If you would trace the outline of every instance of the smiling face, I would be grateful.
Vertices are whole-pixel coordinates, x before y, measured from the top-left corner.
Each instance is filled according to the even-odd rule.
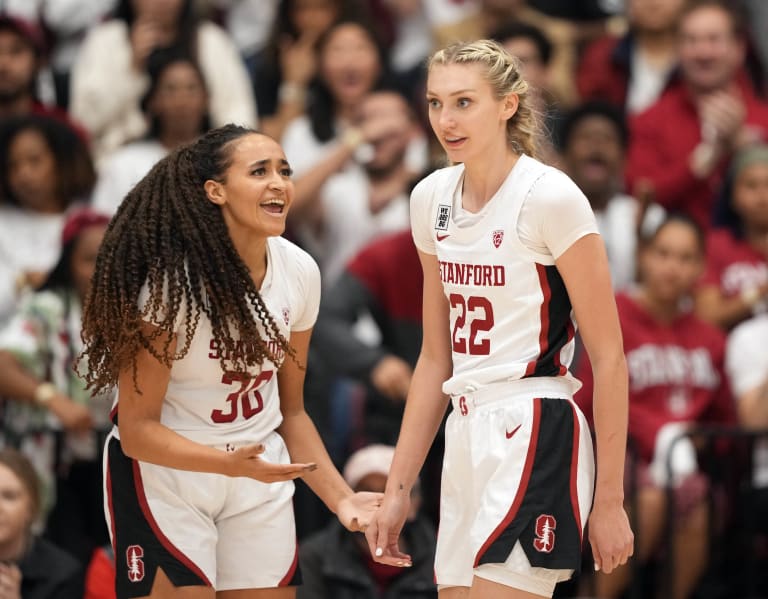
[[[573,127],[567,144],[563,152],[565,170],[588,197],[614,193],[618,186],[624,154],[620,134],[615,123],[608,118],[597,114],[592,114],[581,118]]]
[[[223,151],[229,152],[230,163],[220,181],[208,180],[204,186],[209,200],[221,207],[224,219],[231,236],[236,239],[255,235],[261,237],[280,236],[284,231],[288,209],[293,199],[294,188],[291,177],[292,172],[280,144],[268,137],[256,133],[243,136],[231,142]]]
[[[496,98],[491,86],[484,76],[480,66],[473,64],[438,64],[430,68],[427,84],[427,95],[429,119],[432,128],[451,161],[466,163],[475,159],[484,159],[506,148],[506,123],[514,114],[517,108],[517,97],[513,94],[500,100]]]

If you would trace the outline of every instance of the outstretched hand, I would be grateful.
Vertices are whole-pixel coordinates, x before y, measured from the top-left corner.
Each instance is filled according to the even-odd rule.
[[[399,546],[399,536],[408,514],[410,505],[410,496],[406,492],[395,496],[385,496],[381,506],[374,516],[365,532],[371,554],[375,561],[393,566],[408,567],[412,565],[411,556],[400,551]]]
[[[608,505],[602,505],[596,503],[589,518],[589,537],[596,569],[608,574],[621,565],[625,564],[634,551],[634,536],[631,530],[628,517],[623,506],[619,503]]]
[[[353,532],[364,532],[367,528],[372,518],[381,504],[383,496],[381,493],[365,492],[357,492],[342,499],[339,504],[337,510],[337,516],[342,524],[346,528]]]
[[[301,463],[281,464],[274,463],[263,460],[260,456],[264,451],[264,445],[258,444],[239,448],[229,454],[233,463],[231,476],[244,476],[267,483],[286,481],[298,478],[316,469],[316,464],[312,463],[305,464]]]

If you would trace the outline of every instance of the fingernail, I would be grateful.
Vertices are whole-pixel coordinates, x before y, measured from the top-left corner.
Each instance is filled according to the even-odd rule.
[[[404,567],[404,562],[400,561],[398,561],[396,565],[400,567]]]
[[[600,566],[596,563],[595,562],[594,567],[595,571],[599,571],[600,570]]]
[[[381,557],[383,554],[383,549],[379,547],[379,548],[376,549],[375,554],[376,557]]]
[[[310,472],[314,471],[318,468],[317,464],[313,463],[305,466],[304,469],[305,471]]]

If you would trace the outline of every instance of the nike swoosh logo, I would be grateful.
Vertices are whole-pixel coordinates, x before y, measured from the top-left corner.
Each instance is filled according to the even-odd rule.
[[[511,439],[519,429],[522,425],[520,424],[511,431],[507,431],[505,432],[506,436],[507,439]]]
[[[449,234],[443,235],[437,234],[436,239],[437,237],[437,241],[441,241],[449,237]]]

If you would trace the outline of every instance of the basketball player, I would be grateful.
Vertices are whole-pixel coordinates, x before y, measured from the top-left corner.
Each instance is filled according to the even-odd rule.
[[[566,175],[533,159],[535,129],[527,84],[520,76],[516,60],[494,42],[485,40],[453,45],[434,54],[429,65],[427,96],[431,126],[454,166],[436,171],[416,186],[411,199],[412,230],[424,273],[424,340],[410,389],[395,458],[382,504],[366,533],[373,554],[383,563],[409,565],[410,557],[398,550],[398,534],[408,511],[408,495],[450,399],[454,408],[447,422],[441,501],[441,516],[435,567],[441,598],[516,598],[551,597],[556,583],[570,577],[580,564],[583,527],[589,515],[591,544],[596,567],[608,572],[626,561],[633,551],[633,538],[621,500],[627,422],[627,373],[605,251],[586,198]],[[594,366],[598,470],[591,516],[594,465],[590,435],[584,417],[571,398],[579,384],[569,372],[575,327],[573,310]]]
[[[154,597],[177,599],[292,599],[298,578],[295,528],[292,509],[293,479],[302,476],[349,530],[363,528],[381,498],[375,494],[354,494],[332,464],[303,406],[302,388],[310,334],[318,309],[320,284],[318,267],[306,253],[280,237],[293,196],[290,167],[281,148],[273,139],[232,124],[210,132],[160,161],[123,201],[108,230],[97,263],[92,292],[83,314],[89,386],[97,390],[117,383],[114,428],[105,448],[106,505],[116,563],[117,598]]]

